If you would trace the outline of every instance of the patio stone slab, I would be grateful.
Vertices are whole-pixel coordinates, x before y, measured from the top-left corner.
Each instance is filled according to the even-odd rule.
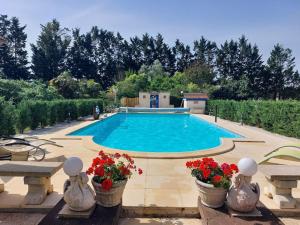
[[[16,195],[8,194],[6,191],[0,194],[0,196],[1,201],[0,202],[0,212],[24,212],[45,213],[50,211],[62,198],[62,194],[56,193],[58,192],[53,192],[47,196],[47,197],[43,203],[38,205],[32,205],[24,204],[25,197],[21,195]]]
[[[126,186],[123,197],[123,205],[128,214],[135,215],[141,217],[144,215],[167,215],[175,217],[178,215],[195,215],[193,210],[197,209],[197,201],[198,193],[194,183],[194,178],[191,177],[190,171],[185,168],[185,161],[194,159],[149,159],[135,158],[136,165],[142,168],[144,172],[142,176],[134,174]],[[296,142],[300,142],[299,139],[290,138],[268,132],[261,129],[247,126],[242,126],[237,123],[219,119],[217,125],[249,137],[264,140],[266,143],[248,142],[237,142],[233,150],[223,154],[212,156],[219,162],[237,163],[241,157],[250,157],[258,161],[262,160],[263,155],[284,144]],[[88,168],[92,160],[100,149],[99,145],[95,150],[87,148],[84,144],[84,140],[56,140],[58,144],[63,145],[65,148],[58,149],[48,145],[46,158],[53,158],[63,154],[66,158],[72,156],[76,156],[82,159],[84,164],[83,171]],[[268,198],[262,194],[260,199],[271,211],[280,216],[300,216],[300,210],[299,203],[300,193],[299,189],[293,189],[293,197],[297,199],[297,208],[293,209],[280,209],[276,207],[273,200]],[[59,129],[45,132],[41,129],[34,131],[33,134],[38,135],[42,138],[50,138],[61,137],[68,133],[92,123],[91,121],[69,123],[64,130],[60,125]],[[6,192],[13,194],[14,198],[18,199],[27,193],[27,188],[23,183],[23,179],[16,177],[4,180],[5,188],[5,192],[0,194],[0,198]],[[62,194],[64,181],[67,178],[62,169],[52,176],[52,183],[55,190]],[[267,181],[262,173],[258,172],[253,178],[253,182],[258,182],[261,188],[267,185]],[[204,115],[198,115],[203,119],[211,122],[215,121],[213,117]],[[291,164],[291,161],[278,160],[278,163],[286,163]],[[168,177],[165,181],[161,178],[157,178],[157,182],[152,180],[156,177]],[[173,187],[169,182],[177,180]],[[293,225],[298,223],[290,223],[288,219],[287,225]],[[158,188],[158,183],[165,188]],[[173,190],[169,196],[168,190]]]
[[[83,218],[88,219],[93,213],[95,209],[95,205],[90,209],[86,211],[74,211],[70,210],[68,206],[66,205],[64,205],[62,209],[59,211],[58,216],[60,218],[67,218],[65,219],[72,218]]]

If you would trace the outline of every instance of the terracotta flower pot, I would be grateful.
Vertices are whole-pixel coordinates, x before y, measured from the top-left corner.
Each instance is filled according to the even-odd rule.
[[[196,179],[196,185],[198,186],[200,199],[202,204],[211,208],[218,208],[222,206],[224,204],[228,190],[225,189],[221,187],[215,188],[212,184],[208,184],[200,181]]]
[[[127,181],[128,180],[121,181],[115,184],[113,184],[112,188],[108,191],[104,190],[101,185],[102,184],[96,183],[92,178],[92,184],[94,188],[96,194],[95,199],[97,204],[98,204],[105,207],[111,207],[119,205],[121,203],[122,197]]]

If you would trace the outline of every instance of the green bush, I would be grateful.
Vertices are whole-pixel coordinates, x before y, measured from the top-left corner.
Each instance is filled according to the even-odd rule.
[[[76,100],[64,100],[42,101],[23,101],[17,106],[18,116],[16,127],[22,132],[28,127],[35,129],[39,127],[44,127],[49,125],[53,125],[58,122],[63,122],[68,119],[75,120],[81,117],[92,115],[93,109],[97,104],[99,106],[100,112],[103,112],[103,103],[102,99],[78,99]]]
[[[258,101],[248,100],[244,101],[224,100],[209,100],[207,104],[207,113],[211,115],[215,115],[215,107],[218,106],[218,116],[221,118],[237,122],[242,122],[249,125],[260,127],[266,130],[276,133],[288,136],[300,138],[300,101],[285,100],[287,101]]]
[[[0,135],[7,135],[14,134],[15,132],[15,124],[16,112],[14,107],[11,103],[4,100],[4,98],[0,97]]]
[[[18,106],[17,110],[18,114],[17,121],[17,129],[21,132],[19,133],[23,133],[23,132],[26,128],[31,126],[32,121],[32,117],[31,112],[29,105],[27,101],[22,101]]]
[[[5,101],[4,97],[0,97],[0,135],[8,135],[15,134],[16,128],[21,134],[26,128],[35,129],[39,127],[44,127],[49,125],[53,125],[58,122],[63,122],[68,119],[75,120],[81,117],[87,116],[93,114],[93,109],[97,104],[101,112],[103,112],[103,99],[87,99],[65,100],[54,100],[50,101],[34,100],[24,100],[20,102],[16,107],[9,101]]]

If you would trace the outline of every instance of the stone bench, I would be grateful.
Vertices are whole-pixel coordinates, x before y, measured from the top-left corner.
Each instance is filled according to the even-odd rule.
[[[18,161],[0,161],[0,176],[24,177],[24,184],[28,184],[28,191],[25,197],[24,202],[25,205],[37,205],[42,204],[46,197],[49,193],[53,192],[53,187],[51,183],[51,176],[53,175],[62,168],[63,164],[62,162],[40,162]],[[4,184],[0,184],[0,193],[4,191]]]
[[[300,166],[280,165],[260,165],[259,170],[263,173],[266,178],[268,182],[268,186],[264,188],[264,192],[268,197],[273,199],[277,206],[281,209],[291,209],[296,208],[296,204],[297,204],[296,200],[292,196],[292,188],[297,188],[297,181],[300,180]]]

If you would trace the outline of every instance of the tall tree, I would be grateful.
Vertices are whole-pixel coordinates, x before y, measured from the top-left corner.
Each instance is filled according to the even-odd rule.
[[[168,71],[172,76],[175,71],[175,57],[172,51],[166,43],[165,43],[163,38],[161,34],[158,34],[155,39],[154,42],[155,46],[154,59],[159,61],[162,65],[166,71]]]
[[[193,59],[192,54],[188,45],[185,45],[177,39],[173,48],[173,52],[175,56],[176,62],[176,71],[180,71],[181,72],[188,67],[188,66],[192,61]]]
[[[251,98],[259,96],[259,90],[255,87],[263,75],[263,66],[262,57],[259,53],[258,49],[256,45],[252,46],[243,35],[238,41],[234,41],[226,42],[222,45],[218,51],[217,57],[217,61],[218,80],[221,85],[221,93],[218,93],[218,97],[230,98],[239,99],[244,99]]]
[[[27,52],[25,48],[26,48],[26,42],[27,36],[24,30],[25,30],[26,26],[20,26],[20,24],[18,18],[14,17],[11,19],[11,23],[9,28],[10,32],[9,31],[8,41],[10,44],[10,51],[11,53],[13,66],[12,69],[8,75],[9,78],[16,79],[27,79],[29,76],[28,67]]]
[[[152,64],[155,60],[155,42],[154,38],[147,33],[143,35],[141,41],[141,48],[143,60],[143,64],[148,65],[148,66]]]
[[[6,78],[9,73],[11,69],[12,61],[12,56],[11,58],[8,42],[9,30],[10,22],[7,16],[8,15],[0,15],[0,36],[3,41],[3,42],[0,47],[0,67],[1,73],[4,78]]]
[[[267,72],[264,83],[268,89],[271,94],[272,92],[272,99],[278,99],[284,97],[283,93],[286,88],[298,88],[299,86],[300,79],[298,71],[295,71],[295,59],[292,55],[292,50],[288,48],[284,49],[282,45],[276,44],[271,52],[270,56],[267,61],[266,72]]]
[[[0,38],[4,39],[4,43],[0,47],[0,69],[4,77],[14,79],[27,79],[29,74],[27,66],[28,62],[27,59],[26,42],[27,36],[24,31],[27,26],[20,26],[19,20],[15,17],[8,19],[7,15],[0,15]]]
[[[92,57],[93,49],[91,35],[90,33],[85,34],[80,34],[80,29],[77,29],[73,30],[72,35],[73,40],[72,45],[69,50],[67,56],[67,67],[68,69],[75,78],[87,78],[89,79],[94,77],[97,72],[97,65],[93,62]]]
[[[213,69],[215,65],[217,50],[217,46],[215,42],[212,42],[206,39],[202,36],[200,40],[198,42],[197,39],[194,43],[194,52],[195,59],[196,59],[202,63],[207,65],[211,68]]]
[[[66,28],[61,28],[59,22],[55,19],[45,25],[41,25],[42,30],[38,38],[36,45],[32,44],[31,46],[32,52],[32,68],[35,77],[43,80],[48,81],[52,79],[57,76],[66,69],[66,56],[67,50],[71,40]]]

